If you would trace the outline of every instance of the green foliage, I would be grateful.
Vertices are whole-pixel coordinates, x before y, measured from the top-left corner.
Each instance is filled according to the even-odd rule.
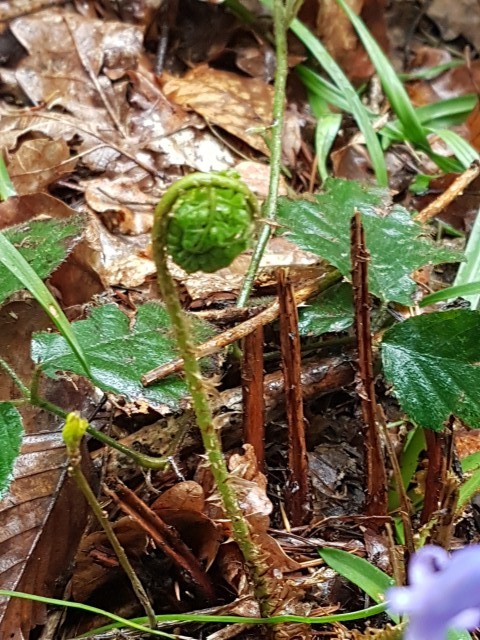
[[[463,630],[449,630],[447,633],[447,640],[472,640],[472,636],[467,631]]]
[[[438,431],[442,430],[445,421],[453,414],[472,427],[479,427],[480,416],[480,313],[468,310],[454,310],[414,317],[386,331],[382,345],[382,357],[385,376],[391,384],[403,410],[418,424]]]
[[[254,210],[244,188],[222,187],[212,182],[212,184],[200,184],[184,190],[174,202],[169,218],[166,242],[174,261],[189,273],[201,270],[210,273],[227,266],[243,251],[250,245],[253,231]]]
[[[0,402],[0,498],[8,487],[11,480],[14,464],[17,457],[19,455],[23,432],[21,417],[17,409],[10,402]]]
[[[352,290],[351,286],[346,283],[340,283],[331,287],[307,303],[303,306],[299,308],[299,330],[301,335],[308,336],[319,336],[324,333],[333,332],[340,332],[345,330],[353,323],[353,313]]]
[[[233,615],[183,614],[176,613],[168,614],[162,614],[155,616],[157,622],[231,623],[259,625],[260,624],[279,624],[292,622],[303,624],[326,624],[363,619],[383,612],[386,606],[382,603],[365,609],[348,613],[335,614],[321,617],[314,617],[294,615],[279,615],[266,618],[245,617]],[[126,627],[152,635],[174,638],[179,637],[141,625],[146,622],[147,618],[138,618],[131,620],[126,619],[102,609],[87,604],[34,595],[22,592],[0,589],[0,597],[13,597],[63,607],[85,611],[116,621],[116,623],[92,630],[78,638],[89,637],[103,633],[111,629]]]
[[[439,302],[457,298],[460,297],[465,298],[474,294],[480,294],[480,281],[477,281],[457,286],[453,286],[433,293],[428,295],[420,301],[420,306],[423,307]]]
[[[327,180],[324,192],[312,198],[291,200],[284,198],[279,201],[278,221],[290,229],[290,238],[303,249],[313,252],[335,266],[347,278],[350,274],[350,222],[355,210],[359,210],[364,224],[367,247],[371,255],[369,267],[369,290],[384,301],[395,301],[409,306],[416,286],[409,273],[425,264],[458,261],[462,258],[459,253],[439,248],[422,236],[423,228],[413,221],[406,208],[391,204],[385,191],[375,188],[363,186],[355,182],[336,179]]]
[[[8,173],[4,160],[0,153],[0,201],[4,201],[11,197],[15,196],[16,192],[13,184]]]
[[[61,264],[81,237],[85,223],[83,216],[78,215],[65,219],[36,220],[3,230],[3,235],[20,253],[40,278],[46,278]],[[3,264],[0,264],[0,303],[16,292],[26,287],[24,282]]]
[[[357,124],[365,139],[365,143],[367,147],[375,174],[379,185],[384,187],[388,186],[388,178],[384,155],[377,135],[370,120],[369,113],[361,101],[357,93],[341,68],[330,55],[322,43],[298,20],[294,19],[290,26],[293,33],[300,39],[323,69],[330,77],[334,84],[334,93],[341,94],[348,105],[348,109],[356,120]],[[273,0],[262,0],[263,4],[271,9],[273,5]]]
[[[420,453],[425,447],[425,438],[423,429],[416,426],[408,432],[407,438],[403,448],[399,462],[402,482],[405,489],[407,489],[410,483],[413,478],[418,465]],[[400,498],[396,487],[389,490],[388,501],[388,505],[389,511],[395,511],[400,505]]]
[[[457,508],[459,510],[463,509],[473,496],[480,491],[480,452],[476,452],[461,460],[462,472],[467,475],[463,480],[459,488],[459,494]]]
[[[377,603],[384,601],[384,593],[390,587],[395,586],[395,581],[387,574],[364,559],[344,551],[337,549],[331,549],[326,548],[319,550],[319,554],[328,566],[360,588],[372,598]],[[399,620],[397,615],[389,614],[391,619],[398,624]]]
[[[144,399],[155,405],[165,404],[177,408],[179,400],[187,394],[186,385],[180,377],[172,376],[146,389],[140,383],[141,376],[148,371],[177,357],[177,353],[169,319],[164,307],[155,303],[148,303],[138,308],[134,323],[114,305],[109,304],[93,309],[88,318],[72,324],[73,332],[88,358],[92,373],[91,378],[98,387],[105,391],[121,394],[130,399]],[[67,371],[83,375],[83,371],[65,339],[61,335],[42,332],[34,335],[32,346],[32,359],[41,365],[45,375],[55,378],[60,371]],[[196,319],[191,319],[191,328],[196,341],[203,341],[213,334],[211,326]]]
[[[434,153],[427,138],[429,131],[422,124],[401,81],[398,77],[390,62],[361,19],[344,0],[336,0],[349,17],[377,72],[392,108],[402,125],[407,139],[427,154],[444,171],[458,171],[462,169],[459,163]],[[468,167],[473,161],[479,157],[475,150],[465,140],[461,146],[459,135],[447,131],[448,137],[447,141],[443,136],[443,131],[436,132],[446,141],[464,168]]]
[[[465,261],[460,266],[454,282],[454,286],[461,286],[470,284],[480,280],[480,214],[477,214],[475,221],[468,240],[465,252]],[[476,293],[465,296],[471,305],[472,309],[477,309],[480,302],[480,293]]]
[[[13,275],[14,281],[19,283],[29,290],[65,338],[79,362],[83,373],[90,375],[89,365],[82,350],[71,329],[70,324],[59,305],[39,276],[36,271],[22,254],[3,233],[0,233],[0,266],[5,268],[8,282],[8,276]],[[43,243],[41,249],[36,243],[28,245],[25,250],[31,250],[33,245],[37,249],[39,264],[36,259],[36,254],[30,256],[33,263],[38,270],[47,264],[41,259],[44,254]],[[46,245],[52,244],[43,236]],[[50,263],[49,273],[54,266]]]

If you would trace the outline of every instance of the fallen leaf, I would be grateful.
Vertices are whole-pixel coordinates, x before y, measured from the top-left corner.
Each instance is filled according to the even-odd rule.
[[[25,434],[20,455],[14,469],[14,480],[0,505],[0,581],[3,588],[24,591],[46,596],[61,597],[67,579],[70,565],[86,521],[87,507],[82,495],[67,474],[67,460],[59,427],[62,422],[44,411],[32,408],[21,408]],[[0,310],[0,354],[26,383],[31,379],[33,368],[28,352],[32,332],[49,327],[49,319],[34,301],[9,303]],[[0,621],[1,637],[17,640],[28,638],[30,629],[44,621],[46,606],[26,600],[2,598],[0,602]],[[40,388],[41,395],[65,408],[84,410],[91,405],[92,387],[82,380],[76,380],[76,384],[64,380],[57,382],[44,380]],[[10,378],[0,371],[0,399],[18,398],[18,392]]]
[[[208,123],[219,126],[268,156],[268,148],[259,132],[255,134],[252,129],[260,129],[264,131],[271,125],[273,94],[273,87],[258,79],[246,78],[230,72],[218,70],[205,65],[199,65],[185,74],[182,79],[162,74],[163,90],[168,98],[183,107],[187,107],[203,116]]]
[[[84,182],[86,202],[93,210],[100,214],[103,222],[109,231],[119,233],[123,235],[140,235],[150,232],[153,224],[153,210],[159,199],[148,195],[137,183],[132,183],[131,177],[121,176],[115,179],[103,177],[90,180]]]
[[[206,572],[210,568],[215,559],[222,540],[222,533],[211,519],[201,512],[177,508],[165,509],[160,509],[151,507],[165,523],[177,530],[181,538],[193,552],[195,556],[199,559]]]
[[[177,484],[167,490],[158,498],[154,502],[151,506],[152,510],[173,509],[178,509],[190,511],[202,512],[205,505],[205,495],[202,486],[194,481],[185,481]]]
[[[89,533],[82,538],[75,559],[75,564],[71,582],[72,596],[76,602],[86,602],[93,592],[105,586],[116,575],[111,568],[118,566],[118,559],[113,551],[104,530]],[[143,530],[130,517],[126,516],[111,524],[114,532],[129,558],[138,558],[146,552],[148,539]],[[102,557],[105,561],[102,564]]]
[[[34,193],[32,194],[8,198],[5,202],[0,202],[0,230],[7,227],[13,226],[37,217],[41,215],[51,218],[67,218],[76,213],[72,208],[60,200],[47,193]]]
[[[86,122],[103,119],[114,129],[116,125],[115,118],[120,118],[120,104],[111,84],[104,75],[98,80],[102,66],[124,70],[134,68],[142,51],[143,33],[138,26],[119,22],[87,19],[70,12],[57,12],[47,11],[28,15],[17,19],[11,25],[12,32],[30,55],[21,61],[16,71],[18,81],[33,104],[55,102]]]
[[[70,151],[64,140],[51,140],[47,138],[38,138],[24,141],[12,157],[8,165],[8,171],[18,195],[31,194],[42,191],[62,176],[72,172],[77,161],[70,158]]]
[[[471,42],[477,50],[480,48],[480,19],[479,6],[477,0],[459,0],[452,4],[449,0],[433,0],[425,8],[426,14],[433,20],[440,30],[444,40],[452,40],[461,35]]]

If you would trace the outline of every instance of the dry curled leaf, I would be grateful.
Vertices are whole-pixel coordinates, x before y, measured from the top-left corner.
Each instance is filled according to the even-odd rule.
[[[185,74],[181,79],[163,73],[163,88],[166,96],[176,103],[200,114],[211,124],[221,127],[256,149],[268,155],[268,149],[261,135],[251,130],[260,128],[264,130],[271,125],[273,94],[273,88],[261,80],[242,77],[233,73],[212,68],[207,65],[199,65]]]
[[[64,175],[72,172],[77,160],[70,158],[70,150],[63,139],[51,140],[47,138],[39,138],[24,141],[12,157],[8,165],[9,174],[18,195],[31,194],[45,190],[48,186]]]

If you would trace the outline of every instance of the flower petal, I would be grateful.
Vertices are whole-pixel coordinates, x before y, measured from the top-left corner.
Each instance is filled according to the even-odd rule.
[[[480,626],[480,609],[470,608],[462,611],[449,621],[449,627],[454,628],[462,629],[473,630]]]
[[[430,579],[434,574],[444,570],[448,565],[450,561],[449,554],[441,547],[433,545],[426,545],[413,555],[408,568],[409,581],[412,585],[423,584]]]

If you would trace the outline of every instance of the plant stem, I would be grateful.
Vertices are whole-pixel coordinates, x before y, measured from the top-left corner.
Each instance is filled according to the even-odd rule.
[[[28,399],[30,395],[29,389],[26,387],[12,367],[2,358],[0,356],[0,366],[11,379],[21,392],[23,397],[26,399]]]
[[[248,523],[238,503],[235,491],[229,480],[229,474],[223,455],[219,434],[215,426],[208,395],[196,357],[195,349],[191,339],[192,334],[186,317],[181,307],[173,280],[168,269],[166,239],[170,208],[174,201],[168,191],[157,206],[153,231],[153,252],[157,270],[158,284],[173,326],[179,351],[184,363],[185,378],[189,388],[198,425],[216,487],[221,497],[226,516],[230,519],[234,538],[240,548],[253,581],[256,596],[261,607],[262,615],[268,615],[268,591],[264,576],[266,569],[259,550],[252,540]],[[177,187],[175,194],[181,192]],[[175,189],[177,182],[171,189]]]
[[[0,357],[0,366],[7,374],[21,391],[23,398],[11,401],[14,405],[23,405],[27,403],[49,412],[64,420],[66,419],[68,412],[64,411],[62,408],[40,396],[38,390],[41,371],[41,367],[36,367],[34,373],[30,389],[21,381],[18,375],[14,370],[4,359]],[[102,432],[89,425],[86,430],[93,438],[117,450],[124,455],[128,457],[142,467],[155,470],[164,470],[169,464],[168,456],[158,457],[149,456],[125,446]]]
[[[282,155],[282,139],[284,123],[284,111],[286,84],[288,68],[287,63],[287,39],[286,35],[287,29],[285,11],[283,0],[275,0],[273,9],[276,55],[276,68],[273,107],[273,123],[271,129],[272,134],[270,147],[271,155],[269,190],[263,211],[265,221],[262,227],[246,274],[237,301],[237,307],[244,307],[248,301],[259,266],[271,234],[271,223],[275,221],[277,206],[279,181],[280,183]]]
[[[84,495],[89,505],[102,527],[116,555],[121,566],[129,578],[132,587],[148,618],[150,626],[154,629],[156,628],[156,620],[155,613],[143,586],[133,568],[110,523],[104,513],[97,499],[83,473],[81,466],[81,457],[80,448],[71,449],[67,446],[70,463],[69,472]]]

